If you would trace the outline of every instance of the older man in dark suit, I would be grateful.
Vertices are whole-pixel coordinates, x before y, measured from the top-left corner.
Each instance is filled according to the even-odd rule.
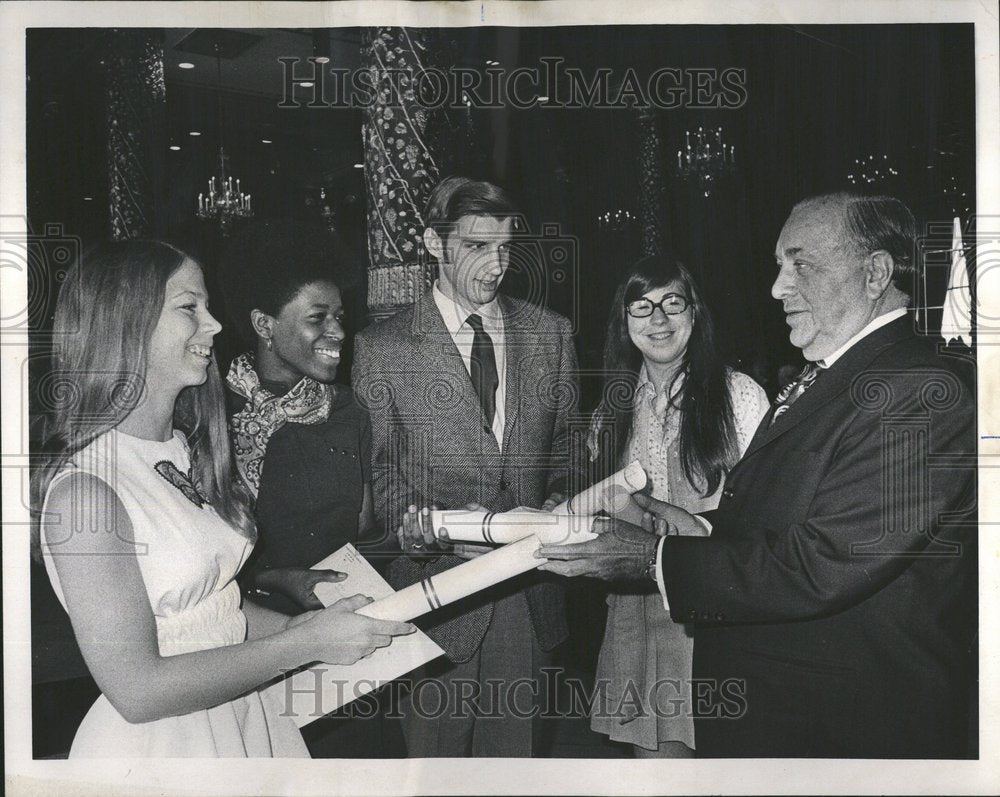
[[[438,505],[457,509],[473,502],[495,512],[522,506],[538,507],[566,488],[568,476],[568,419],[574,410],[576,358],[568,319],[538,306],[498,294],[515,234],[516,207],[502,190],[490,184],[455,176],[442,181],[429,198],[424,243],[439,265],[439,277],[432,290],[397,315],[357,334],[353,378],[356,394],[369,408],[372,423],[375,509],[393,532],[404,520],[407,507]],[[551,651],[567,637],[563,584],[550,574],[531,573],[435,613],[424,627],[448,653],[448,662],[430,665],[422,674],[435,680],[418,679],[403,712],[409,756],[530,756],[537,751],[537,725],[531,717],[544,690],[540,669],[551,661]],[[400,535],[405,556],[390,569],[398,588],[459,564],[462,559],[418,535]],[[466,558],[479,552],[474,546],[455,546]]]
[[[792,340],[810,363],[798,381],[784,391],[729,477],[719,509],[700,520],[664,503],[645,502],[672,529],[706,521],[712,529],[711,537],[657,536],[623,523],[606,524],[607,532],[588,545],[542,547],[552,572],[607,578],[649,578],[656,582],[675,621],[695,624],[694,679],[697,749],[700,756],[909,757],[933,758],[966,756],[976,623],[975,402],[974,361],[915,334],[908,306],[916,241],[914,216],[898,199],[841,194],[813,197],[796,205],[780,234],[776,251],[778,271],[771,293],[783,303]]]

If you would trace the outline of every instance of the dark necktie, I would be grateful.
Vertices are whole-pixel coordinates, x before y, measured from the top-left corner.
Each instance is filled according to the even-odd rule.
[[[481,317],[477,314],[471,314],[466,321],[474,331],[470,362],[471,379],[487,421],[487,425],[492,426],[495,413],[496,391],[499,383],[493,342],[484,329]]]
[[[805,367],[796,380],[785,387],[778,395],[775,400],[773,413],[769,424],[773,425],[804,392],[813,384],[822,368],[810,362]]]

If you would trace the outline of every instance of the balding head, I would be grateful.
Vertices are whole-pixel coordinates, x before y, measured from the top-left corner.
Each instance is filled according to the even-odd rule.
[[[913,216],[900,201],[886,197],[864,198],[846,192],[812,197],[797,204],[782,229],[775,255],[780,271],[772,287],[772,295],[782,301],[789,327],[791,342],[802,350],[807,360],[816,361],[827,357],[845,344],[875,317],[908,304],[908,295],[895,285],[898,279],[908,284],[912,268]],[[897,255],[902,263],[897,268]]]

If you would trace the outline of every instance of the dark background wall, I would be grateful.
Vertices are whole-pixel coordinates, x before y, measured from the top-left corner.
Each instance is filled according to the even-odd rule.
[[[797,361],[777,305],[770,297],[774,242],[791,204],[811,191],[848,186],[855,158],[885,158],[899,173],[878,187],[906,199],[922,221],[949,221],[956,212],[969,220],[974,194],[974,65],[972,25],[760,26],[634,26],[455,29],[438,39],[450,63],[482,69],[486,59],[498,59],[505,69],[542,66],[542,57],[559,57],[591,78],[602,67],[613,71],[612,85],[630,67],[641,79],[662,66],[745,69],[746,103],[737,109],[660,109],[653,121],[661,141],[664,240],[686,260],[702,282],[733,360],[768,375],[780,361]],[[494,109],[472,108],[452,123],[466,127],[448,140],[447,166],[502,183],[518,197],[535,232],[550,224],[572,239],[577,256],[572,277],[543,296],[555,308],[579,318],[581,362],[596,366],[609,292],[640,249],[638,222],[602,227],[597,218],[607,211],[639,212],[639,123],[634,109],[534,107],[523,111],[510,106]],[[361,63],[358,29],[253,32],[258,40],[222,66],[222,117],[232,170],[253,193],[258,215],[318,213],[320,187],[324,188],[341,237],[364,255],[365,196],[362,172],[361,110],[308,107],[309,91],[299,90],[300,108],[278,108],[285,81],[277,56],[307,57],[322,47],[333,65],[355,70]],[[28,41],[28,218],[36,231],[53,221],[86,243],[108,235],[105,86],[106,30],[31,30]],[[210,272],[220,243],[213,226],[194,219],[196,196],[216,168],[218,83],[214,59],[179,50],[190,31],[161,31],[165,54],[167,142],[182,148],[164,153],[167,176],[161,210],[169,233],[200,253]],[[738,169],[708,196],[675,176],[676,152],[683,144],[686,129],[724,127],[726,140],[735,145]],[[931,304],[938,304],[945,274],[930,273]],[[513,273],[506,289],[523,293],[530,288]],[[196,61],[195,70],[177,69],[180,60]]]

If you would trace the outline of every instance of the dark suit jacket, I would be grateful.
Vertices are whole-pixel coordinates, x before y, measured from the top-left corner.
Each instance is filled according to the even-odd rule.
[[[408,505],[426,506],[433,502],[450,509],[475,501],[492,511],[506,511],[521,505],[539,507],[553,490],[577,487],[579,480],[569,467],[568,423],[577,406],[576,359],[569,322],[560,315],[521,300],[499,296],[504,319],[506,362],[505,428],[502,453],[483,414],[468,373],[430,292],[410,307],[356,335],[352,379],[357,397],[369,409],[372,425],[373,489],[377,515],[385,521],[387,534],[394,534]],[[436,612],[420,623],[455,661],[467,661],[479,646],[492,618],[493,600],[517,590],[525,590],[535,636],[542,650],[549,650],[567,637],[563,587],[559,580],[538,572],[524,575]],[[403,557],[390,568],[394,587],[400,588],[461,563],[461,558],[449,556],[425,558]]]
[[[771,428],[766,417],[744,456],[729,475],[710,538],[666,538],[662,566],[673,619],[696,623],[694,663],[695,688],[696,740],[699,756],[950,757],[964,756],[977,610],[975,481],[976,461],[974,364],[968,356],[937,352],[934,342],[915,337],[909,315],[871,333],[836,362]]]

